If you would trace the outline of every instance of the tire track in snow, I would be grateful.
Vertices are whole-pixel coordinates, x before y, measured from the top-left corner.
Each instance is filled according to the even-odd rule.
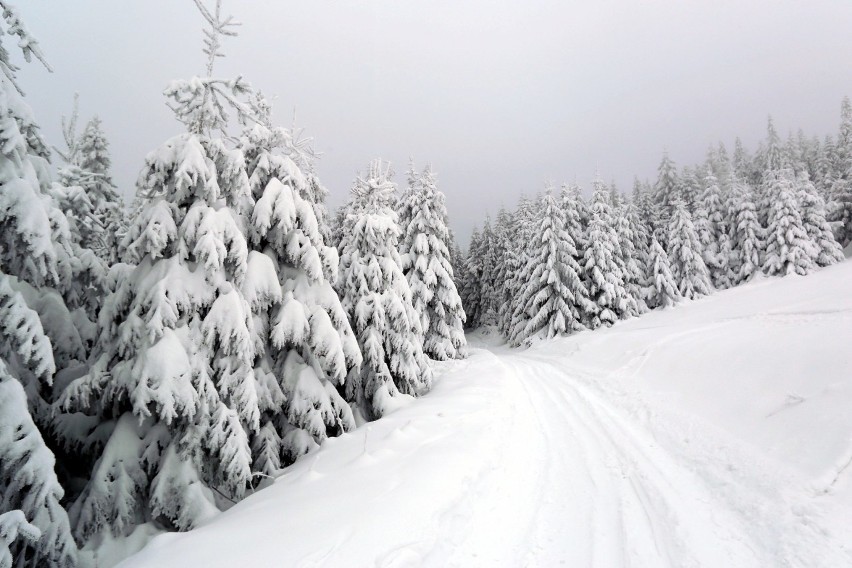
[[[523,385],[547,443],[546,477],[548,486],[575,485],[558,493],[559,504],[540,502],[535,521],[538,546],[528,554],[524,566],[554,565],[556,558],[579,566],[852,566],[849,552],[819,525],[819,516],[805,505],[789,503],[780,489],[786,480],[770,476],[767,470],[748,471],[752,463],[735,464],[736,453],[715,454],[721,446],[701,442],[702,430],[690,446],[680,443],[684,430],[690,431],[696,424],[664,424],[665,447],[654,437],[662,428],[650,428],[658,417],[638,401],[626,412],[612,401],[628,396],[624,393],[606,391],[599,378],[578,376],[544,360],[522,354],[503,356]],[[566,527],[568,546],[551,546],[558,526]],[[636,416],[647,417],[647,425],[637,421]]]

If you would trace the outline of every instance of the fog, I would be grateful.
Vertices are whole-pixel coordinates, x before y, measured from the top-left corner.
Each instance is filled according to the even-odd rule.
[[[837,130],[841,97],[852,92],[852,1],[706,0],[677,1],[413,0],[297,0],[241,3],[225,0],[224,8],[243,23],[239,37],[225,39],[226,58],[217,62],[216,76],[241,75],[274,99],[276,122],[303,127],[322,156],[317,169],[335,207],[346,199],[356,172],[378,155],[393,161],[400,184],[410,155],[421,165],[432,162],[447,200],[452,226],[465,243],[473,226],[501,207],[542,189],[545,182],[577,181],[586,186],[596,173],[628,192],[634,176],[653,179],[664,148],[679,165],[701,161],[709,145],[724,141],[731,150],[737,134],[751,148],[764,134],[769,113],[783,136],[799,128],[821,137]],[[73,93],[80,92],[82,120],[99,113],[111,143],[116,181],[129,198],[146,153],[182,130],[160,94],[170,80],[203,73],[202,22],[191,1],[18,0],[18,8],[56,71],[52,75],[34,65],[24,66],[19,79],[50,143],[60,144],[59,118],[70,111]]]

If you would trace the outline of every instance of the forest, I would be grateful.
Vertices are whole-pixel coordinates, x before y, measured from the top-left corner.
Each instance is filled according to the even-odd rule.
[[[712,144],[703,163],[680,167],[664,153],[655,180],[637,180],[627,192],[598,176],[587,186],[554,183],[483,220],[465,248],[454,238],[436,164],[408,164],[402,189],[391,164],[367,155],[345,206],[329,212],[311,143],[300,131],[272,123],[270,100],[244,78],[218,78],[215,65],[236,22],[220,8],[195,1],[206,27],[204,74],[172,82],[162,93],[176,118],[174,135],[140,159],[136,188],[118,188],[112,179],[110,146],[98,116],[80,117],[76,105],[62,126],[63,141],[45,140],[25,96],[28,65],[50,65],[16,9],[0,0],[4,25],[0,53],[0,334],[0,566],[84,566],[105,535],[118,539],[149,523],[164,531],[188,531],[263,488],[292,464],[330,439],[377,420],[431,391],[437,361],[464,359],[468,353],[465,330],[497,334],[516,347],[614,324],[765,277],[804,275],[839,262],[852,239],[852,103],[842,100],[837,134],[820,139],[800,131],[783,139],[769,118],[765,139],[755,148]]]

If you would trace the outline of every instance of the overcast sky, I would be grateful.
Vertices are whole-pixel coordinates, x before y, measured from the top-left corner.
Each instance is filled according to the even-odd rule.
[[[731,148],[737,134],[751,148],[764,135],[767,115],[771,113],[782,136],[799,128],[822,137],[837,130],[841,97],[852,92],[852,0],[278,0],[242,2],[224,0],[225,9],[243,22],[239,38],[225,38],[226,59],[217,62],[216,76],[241,75],[275,99],[275,120],[290,125],[293,113],[323,156],[317,167],[334,207],[346,199],[355,174],[377,155],[391,160],[402,184],[409,154],[419,162],[432,161],[447,199],[452,225],[463,242],[486,215],[542,188],[545,180],[590,182],[596,170],[628,192],[634,176],[653,179],[664,147],[679,165],[701,161],[709,144],[722,140]],[[191,0],[13,0],[56,71],[52,75],[30,64],[19,76],[44,132],[52,144],[60,143],[59,118],[70,110],[73,92],[80,92],[82,119],[98,112],[110,139],[116,180],[129,197],[146,153],[182,130],[165,105],[162,90],[171,79],[203,74],[201,20]]]

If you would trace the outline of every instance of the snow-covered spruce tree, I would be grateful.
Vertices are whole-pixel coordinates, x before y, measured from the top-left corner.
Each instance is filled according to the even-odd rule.
[[[702,181],[703,189],[695,207],[694,220],[694,226],[700,242],[702,256],[710,274],[712,282],[717,289],[724,289],[731,286],[728,263],[731,256],[731,248],[727,218],[721,189],[711,164],[707,164]]]
[[[677,303],[682,297],[672,274],[671,267],[668,256],[658,241],[652,237],[649,254],[650,270],[650,280],[646,296],[648,306],[653,309],[671,306]]]
[[[354,204],[347,222],[352,228],[345,234],[340,266],[340,283],[343,305],[350,318],[363,355],[363,362],[359,369],[353,369],[347,379],[346,394],[369,419],[378,418],[398,404],[395,400],[402,395],[421,395],[431,388],[431,369],[422,349],[423,335],[419,317],[413,307],[411,290],[403,273],[397,243],[400,230],[393,204],[396,187],[391,180],[390,166],[376,159],[371,164],[366,176],[357,179],[352,191]]]
[[[692,299],[709,294],[713,290],[709,274],[701,253],[701,246],[690,215],[683,201],[677,200],[674,204],[672,216],[669,223],[668,255],[672,270],[672,275],[680,293],[685,299]]]
[[[593,329],[605,325],[609,326],[619,319],[630,315],[631,297],[626,287],[623,273],[617,256],[620,252],[619,239],[614,218],[608,202],[607,189],[599,178],[593,181],[594,190],[590,212],[590,219],[587,236],[587,244],[582,263],[583,276],[591,302],[590,310],[583,314],[583,323]]]
[[[645,294],[643,289],[646,283],[647,266],[647,233],[632,202],[626,201],[617,209],[616,225],[622,262],[621,266],[624,277],[625,285],[630,296],[629,315],[638,315],[647,311],[647,306],[644,299]]]
[[[495,323],[499,332],[505,335],[506,319],[502,310],[504,305],[511,302],[511,290],[507,283],[515,276],[517,252],[514,245],[515,236],[514,231],[515,227],[514,216],[502,205],[497,214],[494,229],[495,252],[493,258],[495,263],[494,276],[495,283],[493,304],[495,311]]]
[[[60,186],[57,190],[81,247],[92,251],[107,265],[114,264],[118,258],[118,242],[125,232],[124,206],[111,177],[111,161],[108,142],[102,129],[100,120],[96,115],[87,123],[82,133],[78,136],[76,130],[79,115],[78,98],[75,94],[73,109],[70,120],[62,119],[62,130],[66,146],[66,150],[57,150],[65,162],[59,173]]]
[[[766,239],[763,271],[768,275],[807,274],[813,270],[818,248],[804,227],[797,193],[795,175],[790,167],[766,173],[765,186],[770,207],[767,213],[768,223],[765,234]]]
[[[360,365],[361,355],[345,311],[331,284],[337,279],[338,257],[336,249],[326,246],[322,230],[324,193],[312,172],[312,154],[306,144],[291,130],[271,125],[268,106],[259,95],[255,101],[258,121],[245,130],[239,145],[245,156],[254,207],[246,223],[251,247],[247,259],[247,273],[242,290],[252,310],[255,349],[254,372],[259,384],[258,401],[262,424],[260,431],[251,433],[255,470],[270,476],[330,436],[335,436],[355,426],[350,407],[336,390],[343,386],[348,371]]]
[[[771,115],[767,121],[767,136],[762,153],[758,156],[764,173],[780,170],[785,164],[784,154],[781,140],[775,128]]]
[[[685,202],[689,211],[694,212],[701,196],[702,190],[701,184],[695,169],[685,165],[681,170],[679,178],[680,195]]]
[[[581,319],[583,314],[592,310],[586,289],[581,279],[581,269],[576,260],[577,250],[571,235],[565,229],[564,212],[550,190],[542,198],[541,211],[541,223],[537,225],[532,250],[534,254],[524,268],[524,286],[519,300],[529,318],[524,330],[512,339],[516,345],[535,337],[550,338],[584,329]]]
[[[500,259],[500,245],[497,234],[492,228],[491,219],[487,216],[480,237],[480,247],[478,263],[481,300],[480,325],[493,325],[497,323],[501,282],[497,281],[497,270]]]
[[[733,181],[733,186],[731,198],[732,208],[732,249],[734,253],[731,258],[731,275],[733,284],[737,285],[750,280],[762,267],[761,254],[764,248],[763,230],[758,221],[753,189],[746,183],[735,177]]]
[[[828,215],[828,219],[835,226],[834,233],[835,237],[839,244],[844,247],[852,243],[852,172],[850,172],[845,179],[840,179],[833,182],[831,191],[832,203],[831,209]]]
[[[516,285],[519,281],[519,273],[522,269],[521,262],[522,257],[519,239],[519,215],[517,210],[506,213],[506,225],[502,230],[502,237],[504,241],[502,263],[500,269],[502,273],[501,281],[503,284],[500,289],[501,293],[501,302],[498,312],[498,330],[504,338],[508,338],[511,330],[512,316],[517,300],[517,295]]]
[[[61,402],[65,409],[80,409],[114,423],[114,429],[94,467],[92,477],[72,508],[76,535],[81,542],[106,530],[121,536],[135,525],[155,520],[161,525],[184,531],[217,512],[215,492],[238,499],[250,483],[252,455],[248,437],[260,429],[261,408],[269,377],[256,375],[253,365],[258,354],[258,335],[251,309],[260,285],[277,283],[249,255],[243,224],[251,209],[252,196],[243,155],[216,135],[230,125],[226,109],[235,111],[244,125],[252,111],[244,99],[251,89],[242,79],[226,80],[212,78],[213,60],[219,56],[221,34],[232,35],[233,19],[222,17],[218,1],[213,11],[196,2],[208,26],[206,33],[207,76],[172,82],[165,92],[178,119],[187,129],[148,155],[139,178],[138,192],[146,202],[126,234],[128,260],[134,264],[118,269],[117,283],[100,314],[100,339],[90,372],[67,387]]]
[[[663,207],[664,216],[664,222],[667,222],[668,215],[675,201],[682,198],[680,181],[678,177],[676,166],[669,156],[665,151],[658,169],[658,178],[654,189],[655,195],[655,201]]]
[[[475,226],[471,235],[467,253],[464,258],[464,267],[461,273],[463,278],[457,286],[466,316],[466,328],[474,329],[480,326],[483,307],[481,288],[482,265],[481,260],[481,236],[479,231]]]
[[[852,105],[848,97],[844,97],[841,108],[841,122],[836,144],[825,146],[824,164],[826,171],[824,185],[829,188],[830,206],[828,213],[828,219],[834,227],[834,234],[836,239],[842,247],[846,247],[852,240]]]
[[[424,338],[423,350],[430,358],[438,360],[456,359],[465,357],[466,342],[463,329],[465,317],[461,301],[453,279],[454,274],[447,245],[449,238],[444,194],[437,189],[435,175],[429,165],[420,176],[416,175],[409,182],[409,186],[399,199],[398,212],[402,233],[399,246],[403,270],[411,290],[414,310],[419,315]]]
[[[450,254],[450,262],[453,269],[453,276],[455,285],[462,303],[462,310],[464,313],[464,302],[465,290],[470,279],[467,269],[467,259],[451,229],[450,232],[450,244],[449,248]],[[465,311],[465,323],[467,323],[468,316]]]
[[[770,211],[773,205],[772,200],[776,191],[775,182],[779,176],[780,170],[786,166],[780,140],[770,115],[767,122],[767,135],[765,140],[758,149],[754,157],[754,167],[759,172],[757,176],[758,181],[755,185],[758,219],[763,227],[768,227]]]
[[[341,245],[343,239],[346,226],[346,220],[348,213],[349,201],[336,209],[330,223],[330,234],[329,245],[340,251]]]
[[[743,182],[752,187],[756,187],[760,182],[761,173],[758,167],[756,167],[756,161],[747,150],[739,137],[736,137],[734,150],[732,158],[732,173]]]
[[[817,173],[816,177],[819,188],[828,201],[831,198],[833,185],[836,179],[837,174],[834,161],[835,155],[833,138],[829,135],[826,135],[823,142],[820,147],[816,167]]]
[[[565,217],[565,229],[571,236],[578,251],[578,260],[582,257],[586,247],[586,232],[588,225],[590,214],[589,209],[583,198],[580,186],[576,184],[563,184],[560,191],[560,201]]]
[[[521,333],[526,327],[529,317],[520,299],[527,282],[525,278],[525,269],[529,260],[534,253],[533,236],[536,229],[536,208],[529,198],[522,196],[515,211],[512,215],[506,258],[506,272],[509,278],[503,285],[505,301],[500,308],[500,318],[499,327],[500,333],[510,342],[514,336]]]
[[[63,494],[54,470],[54,458],[49,448],[59,445],[51,404],[58,386],[53,384],[54,371],[65,368],[86,356],[76,319],[67,306],[81,263],[75,254],[67,219],[52,197],[47,159],[49,153],[17,79],[17,70],[5,45],[0,43],[0,135],[4,141],[0,150],[0,334],[4,339],[0,344],[0,423],[0,511],[3,516],[4,543],[16,565],[72,566],[76,561],[76,546],[70,534],[68,516],[59,504]],[[12,35],[27,61],[37,58],[48,68],[36,39],[28,33],[16,9],[0,0],[3,28],[0,42]],[[38,539],[29,545],[26,538],[12,540],[16,527],[28,532],[22,517],[37,528],[28,535]]]
[[[126,232],[125,207],[111,176],[111,159],[109,151],[109,144],[98,116],[94,116],[89,120],[80,136],[77,147],[80,168],[91,175],[91,183],[86,186],[87,194],[94,207],[95,218],[103,228],[101,238],[89,247],[109,265],[114,264],[118,259],[119,242]]]
[[[16,565],[49,566],[72,566],[76,564],[77,549],[71,534],[67,513],[59,503],[64,494],[54,471],[55,459],[32,420],[23,386],[6,366],[6,361],[13,361],[33,380],[50,387],[55,369],[52,346],[43,329],[37,313],[28,307],[22,295],[11,288],[9,276],[0,273],[0,334],[5,339],[0,348],[0,511],[5,515],[12,511],[19,511],[19,521],[8,527],[22,526],[24,534],[35,538],[14,539],[12,534],[0,534],[0,539]],[[20,521],[25,520],[36,528],[28,534]],[[0,547],[0,561],[4,557],[3,547]]]
[[[840,262],[844,259],[842,248],[835,238],[830,225],[826,219],[825,203],[810,180],[806,171],[800,171],[796,177],[796,186],[798,194],[798,200],[801,211],[803,225],[807,234],[815,246],[815,254],[814,261],[817,266],[824,267]]]
[[[72,251],[75,259],[75,278],[65,293],[70,306],[83,309],[84,318],[78,317],[78,327],[85,332],[87,342],[93,341],[96,330],[94,325],[104,294],[103,284],[108,268],[107,257],[114,257],[118,247],[107,243],[105,223],[109,206],[100,194],[100,176],[82,167],[80,140],[75,132],[78,116],[78,98],[75,94],[73,110],[70,121],[62,118],[62,130],[67,147],[65,151],[57,150],[66,163],[58,170],[58,182],[51,186],[50,191],[68,220]],[[113,188],[114,207],[118,207],[118,197]]]
[[[514,296],[506,307],[506,313],[500,315],[506,318],[503,324],[505,330],[504,335],[510,343],[520,336],[526,328],[532,315],[526,310],[526,306],[521,300],[521,295],[528,284],[526,268],[539,251],[535,248],[535,241],[538,230],[542,223],[543,214],[542,201],[540,197],[535,200],[522,196],[515,214],[515,226],[514,230],[517,255],[514,261],[515,267],[512,279],[508,284]]]

